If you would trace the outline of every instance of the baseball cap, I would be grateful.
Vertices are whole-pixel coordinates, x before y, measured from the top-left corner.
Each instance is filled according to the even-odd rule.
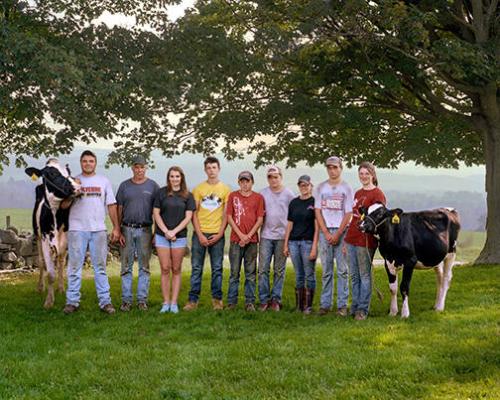
[[[298,184],[302,183],[306,183],[310,184],[311,183],[311,179],[309,175],[304,175],[300,176],[298,180]]]
[[[138,164],[145,165],[147,165],[147,162],[144,156],[140,155],[136,155],[132,160],[131,166]]]
[[[272,165],[268,167],[267,172],[267,176],[272,175],[282,175],[282,171],[281,170],[278,166],[274,165]]]
[[[327,158],[326,162],[326,166],[333,165],[338,165],[341,169],[342,167],[342,160],[337,156],[331,156]]]
[[[238,177],[238,181],[245,179],[254,182],[254,178],[252,173],[249,171],[243,171],[239,173]]]

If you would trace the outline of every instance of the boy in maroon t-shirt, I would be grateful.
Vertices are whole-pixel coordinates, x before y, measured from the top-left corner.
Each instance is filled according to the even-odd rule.
[[[238,293],[240,272],[242,260],[244,262],[245,278],[245,309],[248,311],[255,311],[256,266],[257,266],[257,248],[259,239],[257,232],[263,222],[264,212],[264,199],[261,195],[252,191],[254,180],[253,175],[248,171],[242,171],[238,177],[238,183],[241,189],[230,193],[227,204],[226,211],[228,217],[228,221],[232,229],[230,240],[229,256],[230,266],[230,274],[228,294],[228,309],[235,309],[238,299]]]

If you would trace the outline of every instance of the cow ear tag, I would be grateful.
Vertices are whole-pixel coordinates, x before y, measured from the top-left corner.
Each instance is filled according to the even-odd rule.
[[[398,214],[395,213],[392,218],[391,222],[393,223],[391,224],[398,224],[400,223],[400,219],[398,215]]]
[[[34,181],[38,180],[38,177],[34,172],[31,176],[32,181]]]
[[[363,214],[365,213],[361,214],[360,219],[360,221],[363,221],[365,218],[365,214]]]

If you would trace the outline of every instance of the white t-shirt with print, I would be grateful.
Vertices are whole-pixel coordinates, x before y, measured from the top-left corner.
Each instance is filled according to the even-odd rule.
[[[113,193],[112,186],[108,178],[100,175],[94,175],[90,177],[79,175],[76,178],[80,179],[82,196],[75,199],[70,209],[69,218],[69,231],[76,231],[94,232],[106,230],[105,221],[108,205],[116,203],[115,197]]]
[[[353,204],[353,194],[351,186],[343,181],[341,183],[332,186],[328,181],[324,181],[314,190],[315,206],[316,209],[320,209],[327,228],[338,228],[340,225],[345,214],[352,212]]]

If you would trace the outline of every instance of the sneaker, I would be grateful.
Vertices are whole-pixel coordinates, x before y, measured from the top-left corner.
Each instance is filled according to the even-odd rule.
[[[123,302],[120,307],[120,311],[125,312],[129,312],[131,309],[131,303],[125,302]]]
[[[358,321],[365,320],[367,319],[367,314],[365,312],[361,311],[356,311],[354,318],[354,319]]]
[[[179,309],[177,304],[172,304],[170,307],[170,312],[175,314],[179,313]]]
[[[324,308],[322,306],[319,310],[318,314],[321,316],[327,315],[328,314],[330,310],[328,308]]]
[[[103,312],[110,315],[115,314],[116,310],[115,309],[111,303],[110,303],[100,308]]]
[[[348,311],[346,307],[342,307],[337,310],[336,315],[342,317],[347,317],[348,313]]]
[[[235,310],[237,306],[238,305],[234,304],[230,303],[232,304],[228,304],[226,308],[226,309],[231,310]]]
[[[147,303],[143,302],[139,302],[137,305],[137,308],[142,311],[147,311],[148,309],[148,307]]]
[[[183,308],[184,311],[192,311],[197,309],[198,305],[198,303],[197,302],[189,301]]]
[[[220,299],[212,299],[212,303],[213,309],[214,310],[218,311],[223,310],[224,306],[223,305],[223,301]]]
[[[79,308],[79,307],[72,304],[66,304],[64,308],[63,309],[64,314],[68,315],[69,314],[76,312]]]
[[[256,310],[256,309],[253,303],[247,303],[245,306],[245,310],[248,312],[255,312]]]
[[[271,304],[271,309],[276,312],[279,312],[281,308],[281,306],[279,302],[273,300]]]
[[[267,310],[269,307],[268,303],[261,303],[259,307],[259,311],[263,312],[267,311]]]
[[[160,313],[166,313],[170,311],[171,309],[171,305],[167,303],[163,303],[161,308]]]

